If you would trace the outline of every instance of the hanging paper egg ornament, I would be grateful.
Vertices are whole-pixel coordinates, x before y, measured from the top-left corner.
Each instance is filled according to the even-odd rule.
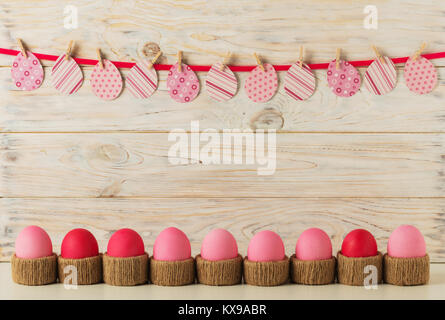
[[[207,75],[206,81],[205,83],[207,92],[212,99],[219,102],[226,101],[230,99],[235,95],[237,91],[238,85],[237,79],[233,72],[227,66],[223,66],[222,63],[215,63],[210,69]]]
[[[433,64],[429,60],[421,56],[416,59],[410,58],[406,61],[404,72],[404,76],[406,84],[410,91],[414,92],[418,94],[426,94],[430,92],[434,89],[437,84],[438,79],[436,70]]]
[[[263,64],[264,72],[259,65],[252,70],[245,82],[245,86],[244,87],[247,95],[252,101],[257,102],[266,102],[271,99],[277,90],[278,86],[278,79],[276,71],[271,64]]]
[[[305,100],[309,98],[314,93],[315,89],[315,77],[311,69],[304,63],[300,68],[300,63],[294,63],[289,69],[286,74],[284,82],[284,89],[287,94],[296,100]]]
[[[26,51],[27,58],[21,53],[23,52],[18,53],[12,64],[11,73],[12,79],[16,87],[22,90],[27,91],[31,91],[36,89],[40,87],[43,81],[44,73],[42,66],[37,58],[34,54],[29,51]]]
[[[364,83],[366,87],[372,94],[377,95],[383,95],[388,93],[394,89],[396,85],[397,79],[397,74],[395,66],[391,59],[385,56],[380,58],[373,61],[366,71],[364,77]],[[382,58],[384,62],[381,61]]]
[[[113,63],[109,60],[103,59],[102,61],[103,65],[103,69],[100,62],[97,64],[95,66],[92,73],[90,82],[93,93],[98,97],[105,100],[112,100],[118,97],[121,93],[123,84],[121,75],[119,71]]]
[[[58,58],[51,71],[51,79],[53,87],[62,93],[68,95],[72,94],[78,91],[81,86],[83,82],[83,74],[80,68],[74,59],[70,58],[66,60],[66,54],[61,54]]]
[[[142,99],[150,97],[154,92],[157,88],[158,84],[158,79],[156,71],[152,66],[151,61],[143,60],[136,63],[131,69],[126,79],[126,84],[129,90],[134,97]]]
[[[183,63],[181,65],[181,72],[179,72],[178,67],[178,62],[171,67],[171,68],[168,74],[167,81],[167,87],[169,91],[170,96],[176,101],[182,103],[190,102],[195,99],[199,92],[200,86],[198,78],[194,71],[187,65]]]
[[[330,87],[335,95],[342,97],[348,97],[352,96],[357,93],[360,87],[361,83],[360,75],[356,68],[346,61],[340,60],[338,70],[336,64],[336,60],[334,60],[329,63],[327,74],[327,79],[329,87]]]

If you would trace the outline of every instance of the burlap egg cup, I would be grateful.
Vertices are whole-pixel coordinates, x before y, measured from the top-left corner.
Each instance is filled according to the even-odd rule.
[[[57,256],[54,252],[51,256],[39,258],[29,259],[19,258],[14,254],[11,258],[11,262],[12,278],[14,282],[19,284],[32,286],[36,286],[50,284],[56,282],[57,278]]]
[[[243,260],[242,256],[238,254],[237,258],[215,261],[206,260],[200,256],[202,255],[197,255],[195,259],[196,261],[197,278],[198,282],[203,284],[215,286],[224,286],[240,284],[242,279],[242,270]]]
[[[403,286],[423,285],[429,283],[430,271],[430,266],[428,254],[423,257],[411,258],[403,258],[391,257],[386,253],[383,260],[384,264],[383,268],[384,272],[384,282],[394,285]]]
[[[354,286],[365,286],[364,280],[369,274],[369,272],[365,272],[365,267],[372,265],[376,267],[377,271],[377,282],[382,284],[383,270],[382,254],[379,251],[376,256],[366,257],[349,257],[342,255],[340,250],[337,255],[337,274],[338,282],[342,284]]]
[[[179,261],[169,261],[155,260],[152,256],[150,259],[150,280],[153,284],[163,286],[179,286],[188,285],[194,283],[195,277],[195,262],[193,258],[188,259]]]
[[[263,286],[276,286],[281,285],[287,282],[289,278],[289,259],[286,255],[283,260],[279,261],[269,261],[265,262],[249,261],[247,257],[244,258],[244,282],[250,285]]]
[[[336,270],[336,259],[333,255],[330,259],[316,260],[301,260],[296,258],[295,254],[291,256],[290,267],[290,274],[291,280],[295,283],[299,284],[312,285],[323,285],[330,284],[335,282]]]
[[[64,258],[59,255],[58,260],[58,270],[59,282],[64,283],[66,277],[70,277],[74,281],[76,277],[73,274],[74,270],[70,268],[64,269],[67,267],[75,267],[77,271],[77,285],[89,285],[99,283],[102,281],[102,253],[97,256],[78,259],[68,259]],[[76,284],[71,282],[70,282],[70,284]],[[67,272],[65,275],[65,271]]]
[[[148,265],[149,257],[147,253],[139,256],[131,257],[111,257],[106,252],[103,256],[103,279],[105,283],[114,286],[133,286],[148,283]]]

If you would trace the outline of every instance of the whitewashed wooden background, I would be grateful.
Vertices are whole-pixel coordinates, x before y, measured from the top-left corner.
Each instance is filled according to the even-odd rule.
[[[249,240],[257,230],[271,229],[282,235],[290,255],[300,233],[308,227],[319,226],[329,233],[337,251],[345,234],[352,229],[362,227],[374,232],[381,251],[386,251],[386,241],[392,229],[403,223],[414,224],[424,233],[433,262],[445,262],[445,59],[433,61],[438,68],[440,84],[432,94],[417,97],[407,89],[399,66],[399,86],[386,97],[373,97],[364,88],[351,99],[337,98],[328,90],[324,71],[317,71],[318,89],[308,102],[295,102],[283,94],[282,71],[279,93],[267,104],[249,102],[242,89],[231,102],[219,104],[210,100],[204,90],[193,103],[179,104],[169,98],[165,85],[166,72],[160,72],[160,89],[148,100],[136,100],[126,91],[114,102],[101,101],[91,93],[89,86],[90,67],[83,68],[87,82],[73,97],[62,97],[50,86],[49,73],[52,62],[45,61],[46,80],[42,88],[28,93],[15,90],[10,79],[11,56],[0,56],[0,165],[0,261],[7,261],[14,250],[14,240],[21,228],[36,223],[50,232],[57,252],[65,232],[76,227],[88,228],[96,235],[103,251],[111,234],[121,227],[133,228],[142,234],[149,252],[157,234],[166,226],[178,226],[189,235],[195,254],[199,252],[201,239],[214,227],[228,228],[237,238],[241,253],[245,254]],[[32,51],[54,54],[62,53],[71,39],[76,41],[75,56],[95,58],[95,47],[100,47],[106,58],[131,62],[146,54],[151,58],[159,46],[165,54],[161,62],[174,63],[177,50],[184,50],[184,61],[191,64],[211,64],[222,59],[228,50],[235,54],[231,62],[235,64],[253,64],[252,52],[257,52],[269,63],[288,64],[298,59],[298,47],[304,44],[308,62],[327,62],[334,58],[336,47],[342,47],[344,58],[354,60],[374,57],[369,45],[374,44],[389,56],[409,56],[425,41],[429,42],[426,52],[445,51],[445,2],[441,0],[421,1],[384,0],[364,1],[225,0],[165,1],[105,0],[101,1],[19,0],[0,0],[0,47],[16,48],[15,39],[21,37]],[[258,176],[254,166],[194,164],[175,167],[167,162],[168,132],[175,128],[190,129],[191,120],[199,120],[201,128],[274,128],[279,130],[277,141],[277,172],[271,176]],[[63,10],[68,3],[78,7],[79,29],[68,30],[63,27]],[[364,7],[369,4],[377,6],[379,14],[378,30],[363,29]],[[242,85],[247,74],[238,72]]]

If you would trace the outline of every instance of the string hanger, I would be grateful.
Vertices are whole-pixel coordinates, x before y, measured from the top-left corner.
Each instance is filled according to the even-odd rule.
[[[299,65],[301,69],[303,66],[303,61],[304,47],[302,46],[300,46],[299,53]]]
[[[341,50],[342,49],[338,48],[336,50],[336,68],[337,70],[340,69],[340,62],[341,54]]]
[[[158,59],[162,54],[162,51],[159,51],[156,55],[151,61],[148,67],[149,70],[152,69],[153,66]]]
[[[381,60],[379,61],[383,64],[386,64],[386,62],[384,58],[380,53],[374,44],[373,46],[372,44],[372,48],[375,53],[376,56],[378,60]]]
[[[264,65],[263,64],[259,57],[255,52],[254,54],[253,54],[256,60],[257,64],[263,72],[264,71],[265,71]]]
[[[220,71],[223,71],[228,63],[231,57],[231,52],[227,52],[222,62],[220,69]]]
[[[28,57],[26,51],[26,50],[22,41],[20,38],[17,38],[17,42],[20,48],[22,55],[27,59]]]
[[[178,71],[180,74],[182,71],[182,51],[178,51],[177,55]]]
[[[420,48],[417,50],[412,59],[415,60],[417,60],[425,48],[427,44],[425,43],[427,42],[423,42]]]
[[[69,59],[71,55],[72,50],[74,43],[73,39],[72,41],[71,39],[70,41],[67,48],[65,58],[65,60],[69,60]]]
[[[101,53],[100,48],[97,48],[96,51],[98,58],[99,64],[101,69],[104,69],[104,66]]]

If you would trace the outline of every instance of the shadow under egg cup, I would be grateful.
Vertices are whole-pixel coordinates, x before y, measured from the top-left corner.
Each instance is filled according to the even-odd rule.
[[[336,272],[336,259],[333,255],[330,259],[318,260],[301,260],[296,258],[295,254],[291,256],[290,263],[290,274],[291,280],[295,283],[299,284],[312,285],[322,285],[331,284],[335,282]]]
[[[338,282],[342,284],[354,286],[365,286],[364,280],[370,275],[371,270],[367,270],[369,266],[374,266],[377,271],[377,283],[382,283],[383,273],[383,260],[381,252],[377,252],[377,255],[368,257],[349,257],[342,255],[340,250],[337,255],[337,274]]]
[[[106,252],[103,256],[103,279],[105,283],[114,286],[134,286],[148,283],[148,265],[149,257],[147,253],[139,256],[129,257],[111,257]]]
[[[424,257],[406,258],[391,257],[386,253],[383,258],[384,264],[384,273],[383,275],[385,284],[386,283],[399,286],[406,286],[423,285],[429,283],[430,271],[430,266],[428,253]]]
[[[250,285],[261,286],[277,286],[281,285],[285,283],[289,280],[289,259],[286,255],[283,260],[277,261],[267,261],[263,262],[255,261],[250,261],[246,256],[244,259],[244,282]]]
[[[99,283],[102,281],[102,253],[96,256],[77,259],[72,259],[64,258],[59,255],[58,258],[58,270],[59,282],[63,283],[67,277],[71,277],[72,281],[77,281],[77,285],[89,285]],[[74,276],[73,272],[77,272],[76,276]]]
[[[240,284],[242,279],[243,259],[241,255],[238,254],[238,256],[232,259],[213,261],[207,260],[201,257],[201,255],[197,255],[195,259],[196,261],[197,278],[198,282],[206,285],[217,286],[228,286],[233,285]]]
[[[28,259],[26,258],[19,258],[14,254],[11,258],[11,262],[12,278],[14,282],[19,284],[31,286],[36,286],[49,284],[57,282],[57,256],[54,252],[52,255],[45,257]]]
[[[151,256],[149,269],[150,276],[150,280],[153,284],[161,286],[179,286],[188,285],[194,283],[195,277],[195,260],[191,257],[185,260],[174,261],[156,260]]]

